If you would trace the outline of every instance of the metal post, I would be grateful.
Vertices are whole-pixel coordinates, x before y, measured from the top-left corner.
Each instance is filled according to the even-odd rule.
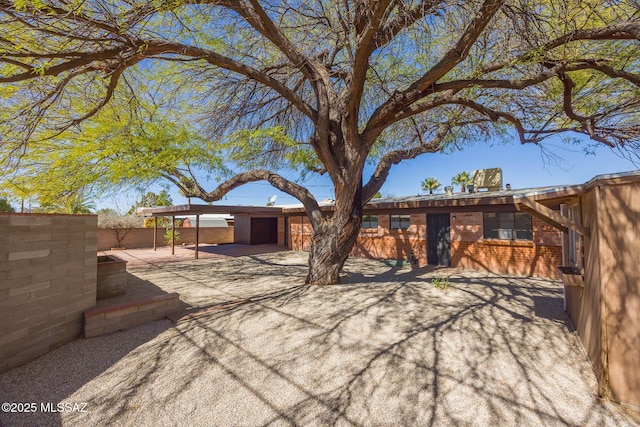
[[[171,254],[174,255],[175,253],[175,216],[172,216],[172,221],[171,244]]]
[[[156,251],[157,249],[157,233],[158,229],[157,224],[158,217],[153,217],[154,219],[154,229],[153,246],[153,250]]]
[[[198,259],[199,257],[199,214],[197,214],[196,217],[196,226],[195,245],[195,259]]]

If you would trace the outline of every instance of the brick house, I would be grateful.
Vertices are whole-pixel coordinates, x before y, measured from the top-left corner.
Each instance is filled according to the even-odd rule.
[[[561,231],[526,212],[518,211],[513,200],[518,197],[550,190],[551,188],[433,195],[384,199],[375,199],[365,207],[362,230],[350,256],[392,260],[408,260],[420,266],[428,265],[445,265],[522,276],[558,277],[557,266],[563,265],[562,253],[563,237]],[[280,228],[288,228],[289,235],[285,245],[294,250],[307,250],[311,240],[312,230],[302,208],[284,208],[283,213],[288,219],[280,218]],[[325,209],[329,215],[332,207],[326,206]]]
[[[378,199],[373,200],[365,207],[362,228],[351,256],[380,259],[409,260],[419,265],[447,265],[510,275],[561,278],[564,284],[565,309],[590,359],[603,396],[640,408],[640,259],[640,171],[598,176],[584,184],[568,186]],[[235,217],[234,242],[248,244],[272,243],[296,250],[308,250],[311,241],[312,228],[302,207],[262,207],[206,205],[186,205],[147,210],[149,214],[168,216],[182,214],[228,213]],[[325,215],[331,215],[332,204],[323,204]]]

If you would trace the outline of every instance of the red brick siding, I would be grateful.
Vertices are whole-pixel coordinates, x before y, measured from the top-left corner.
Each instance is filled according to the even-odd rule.
[[[363,229],[359,235],[356,244],[351,252],[350,256],[380,259],[389,259],[404,260],[409,258],[413,253],[420,265],[426,265],[426,214],[411,214],[410,227],[406,230],[390,230],[390,215],[378,215],[378,229]]]
[[[308,218],[304,217],[290,217],[289,220],[290,233],[289,247],[293,250],[308,250],[310,246],[313,230]]]
[[[451,214],[451,266],[522,276],[536,276],[557,278],[556,266],[562,265],[562,233],[556,229],[533,217],[533,241],[521,241],[483,240],[483,213],[479,212]],[[362,229],[350,256],[380,259],[408,259],[411,254],[415,256],[421,266],[426,264],[426,214],[411,214],[411,224],[408,230],[390,230],[390,217],[386,214],[378,216],[378,229]],[[294,250],[308,250],[311,241],[312,229],[306,217],[304,221],[304,235],[301,235],[301,219],[293,217],[290,220],[291,237],[290,248]]]
[[[452,266],[503,274],[522,276],[558,277],[556,267],[562,265],[562,248],[558,246],[537,245],[532,242],[518,242],[494,240],[486,240],[475,242],[451,241]]]
[[[450,222],[451,226],[451,241],[475,242],[483,238],[483,212],[473,212],[471,213],[459,213],[451,214]]]

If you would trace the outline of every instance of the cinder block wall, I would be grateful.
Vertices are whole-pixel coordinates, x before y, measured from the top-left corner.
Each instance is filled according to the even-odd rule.
[[[97,244],[97,215],[65,215],[0,213],[0,373],[25,363],[81,335],[83,331],[83,311],[96,304]]]
[[[218,244],[234,243],[234,227],[205,227],[200,229],[199,239],[199,243]],[[130,231],[123,240],[122,246],[126,248],[144,248],[153,247],[153,228],[135,228]],[[98,250],[103,251],[109,250],[116,246],[117,242],[114,231],[110,229],[98,229]],[[185,228],[175,228],[179,233],[178,245],[184,243],[193,244],[195,241],[196,228],[192,227]],[[158,228],[157,235],[157,243],[158,247],[166,245],[164,240],[165,228]]]

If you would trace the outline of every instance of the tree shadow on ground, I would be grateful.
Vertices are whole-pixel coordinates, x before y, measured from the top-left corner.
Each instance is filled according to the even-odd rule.
[[[181,323],[131,352],[102,375],[85,384],[66,399],[92,402],[92,414],[62,414],[66,423],[147,423],[207,425],[612,425],[633,425],[594,397],[595,381],[577,339],[560,320],[563,316],[559,283],[542,279],[515,278],[468,272],[451,273],[449,289],[437,289],[430,283],[433,272],[385,266],[379,263],[357,260],[347,263],[345,285],[326,287],[303,286],[304,266],[279,264],[277,256],[257,256],[262,260],[229,266],[215,277],[207,267],[175,266],[153,279],[165,289],[175,285],[177,273],[193,287],[186,299],[197,300],[202,292],[209,291],[209,303],[219,295],[247,298],[245,303]]]

